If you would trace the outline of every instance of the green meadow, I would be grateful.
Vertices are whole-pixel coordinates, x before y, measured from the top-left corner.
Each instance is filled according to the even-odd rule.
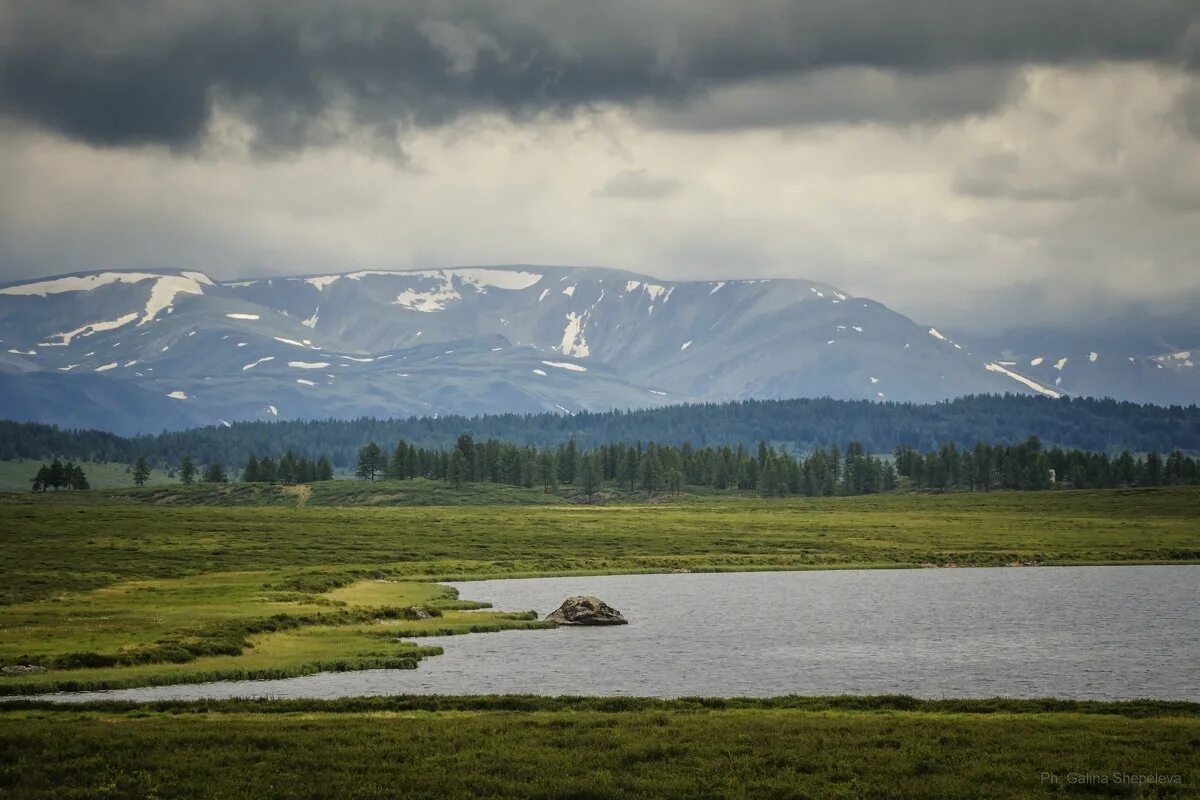
[[[534,613],[495,613],[459,599],[441,580],[628,572],[1163,563],[1200,563],[1200,491],[1192,489],[888,495],[808,499],[616,496],[604,505],[579,505],[514,487],[471,486],[457,492],[432,482],[377,483],[338,481],[306,487],[179,486],[0,496],[0,665],[36,667],[0,680],[0,798],[378,797],[613,798],[859,798],[1181,797],[1197,796],[1200,705],[1168,702],[919,701],[908,698],[798,698],[660,701],[634,698],[402,697],[328,701],[240,701],[59,706],[20,697],[50,690],[126,687],[234,678],[264,678],[376,667],[414,668],[441,649],[413,644],[411,638],[542,626]]]
[[[428,493],[442,488],[338,481],[314,485],[305,496],[271,486],[277,504],[247,505],[238,486],[224,487],[234,501],[215,505],[214,487],[0,495],[0,536],[6,557],[0,568],[0,666],[36,666],[37,670],[0,676],[0,694],[28,694],[54,689],[112,688],[226,678],[289,676],[321,670],[414,666],[437,650],[406,643],[406,637],[541,625],[532,615],[470,611],[438,580],[633,572],[1096,564],[1192,563],[1200,560],[1200,491],[1193,489],[882,495],[866,497],[804,499],[688,498],[579,507],[554,498],[540,505],[494,503],[496,493],[523,492],[522,502],[545,496],[535,491],[484,485],[457,506],[380,505],[376,498],[406,491]]]
[[[58,708],[22,704],[0,712],[0,792],[27,800],[70,798],[203,798],[226,797],[331,798],[873,798],[1196,797],[1200,707],[1181,703],[1088,703],[1017,701],[916,701],[906,698],[782,698],[762,701],[502,698],[382,698],[341,701],[234,701]]]

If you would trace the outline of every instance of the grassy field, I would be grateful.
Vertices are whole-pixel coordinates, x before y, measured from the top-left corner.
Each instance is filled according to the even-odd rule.
[[[46,671],[0,676],[0,695],[68,688],[102,688],[382,666],[413,666],[426,652],[403,642],[403,637],[538,625],[529,615],[467,613],[439,580],[623,572],[976,565],[1114,563],[1180,563],[1200,561],[1200,491],[1183,489],[1112,491],[878,496],[853,498],[758,500],[713,498],[674,503],[594,507],[565,504],[434,507],[321,506],[290,496],[291,506],[206,506],[207,495],[196,489],[201,504],[143,502],[152,489],[140,492],[0,495],[0,666],[33,665]],[[315,485],[312,495],[342,491],[341,482]]]
[[[1197,707],[1184,704],[1084,704],[989,701],[919,702],[900,698],[739,701],[673,701],[506,698],[392,698],[341,702],[231,702],[74,709],[34,707],[0,709],[0,794],[31,800],[68,797],[175,798],[246,797],[319,798],[887,798],[1196,797],[1200,724]]]
[[[125,487],[133,487],[134,483],[130,466],[123,463],[102,463],[80,462],[93,489],[113,489]],[[41,466],[49,463],[50,459],[44,460],[10,460],[0,461],[0,491],[29,491],[34,477]],[[153,470],[147,482],[147,486],[162,486],[177,485],[177,480],[168,477],[164,471]]]
[[[0,665],[36,665],[46,671],[0,676],[0,694],[304,674],[319,670],[413,667],[439,649],[416,646],[409,637],[539,626],[533,615],[474,611],[438,579],[655,571],[1108,563],[1183,563],[1200,561],[1200,491],[1179,489],[1123,491],[918,495],[776,500],[716,497],[581,507],[507,487],[476,487],[447,497],[438,485],[332,482],[306,493],[269,487],[199,487],[0,497]],[[16,698],[0,705],[0,798],[398,797],[589,798],[856,798],[1195,797],[1200,776],[1200,705],[1167,702],[919,701],[906,698],[798,698],[659,701],[627,698],[397,697],[328,701],[255,701],[59,706]]]

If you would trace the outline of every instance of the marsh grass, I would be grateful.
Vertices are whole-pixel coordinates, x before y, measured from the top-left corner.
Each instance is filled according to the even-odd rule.
[[[909,698],[783,698],[755,701],[523,698],[494,698],[384,698],[343,701],[235,701],[57,708],[28,704],[0,708],[0,789],[26,799],[74,797],[493,798],[859,798],[863,797],[1014,798],[1049,796],[1195,797],[1199,722],[1195,707],[1112,704],[1064,704],[1053,701],[916,701]],[[1067,774],[1179,774],[1181,783],[1156,786],[1066,785]],[[1063,776],[1058,786],[1044,780],[1047,772]]]

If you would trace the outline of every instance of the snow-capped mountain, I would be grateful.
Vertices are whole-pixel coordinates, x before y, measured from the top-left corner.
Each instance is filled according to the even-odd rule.
[[[576,411],[756,397],[827,396],[928,402],[969,393],[1008,392],[1105,395],[1194,403],[1198,384],[1191,354],[1048,353],[1010,358],[981,353],[867,298],[852,297],[828,285],[802,280],[669,282],[609,269],[512,266],[393,272],[384,271],[218,282],[199,272],[97,272],[0,285],[0,416],[132,432],[252,419]]]

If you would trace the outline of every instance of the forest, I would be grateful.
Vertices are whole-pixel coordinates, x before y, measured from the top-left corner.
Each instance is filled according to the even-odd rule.
[[[793,453],[811,453],[838,443],[857,442],[870,454],[892,453],[899,446],[927,452],[948,445],[972,448],[977,441],[1014,446],[1034,435],[1047,445],[1115,455],[1127,449],[1134,453],[1200,452],[1200,407],[1142,405],[1110,400],[983,395],[926,405],[821,399],[757,400],[596,413],[424,417],[384,419],[243,422],[130,438],[93,430],[66,430],[34,423],[0,422],[0,460],[54,458],[131,463],[141,456],[157,464],[179,464],[187,454],[204,463],[241,465],[249,452],[282,454],[288,451],[314,462],[325,454],[335,469],[353,469],[362,443],[407,441],[420,448],[449,449],[463,432],[480,441],[493,439],[541,448],[558,446],[574,439],[580,447],[594,448],[603,444],[649,442],[675,446],[756,448],[759,442]]]
[[[1165,457],[1153,452],[1137,458],[1127,450],[1115,457],[1076,449],[1047,448],[1034,436],[1017,445],[979,443],[968,449],[949,444],[924,453],[908,446],[898,447],[890,458],[873,456],[857,441],[842,449],[836,444],[801,457],[762,442],[753,450],[740,446],[707,447],[612,443],[585,450],[572,440],[556,447],[539,448],[492,439],[478,443],[468,434],[462,434],[451,449],[429,449],[401,440],[390,452],[373,441],[358,450],[354,476],[364,480],[440,479],[459,489],[466,483],[500,483],[557,493],[565,485],[584,495],[593,495],[607,487],[633,491],[678,493],[699,487],[757,493],[766,496],[820,496],[872,494],[902,488],[983,491],[995,489],[1044,490],[1060,484],[1076,488],[1111,488],[1137,486],[1193,485],[1200,481],[1198,461],[1176,449]],[[329,467],[324,455],[315,464],[288,451],[278,459],[250,454],[241,477],[246,482],[299,483],[314,480]]]

